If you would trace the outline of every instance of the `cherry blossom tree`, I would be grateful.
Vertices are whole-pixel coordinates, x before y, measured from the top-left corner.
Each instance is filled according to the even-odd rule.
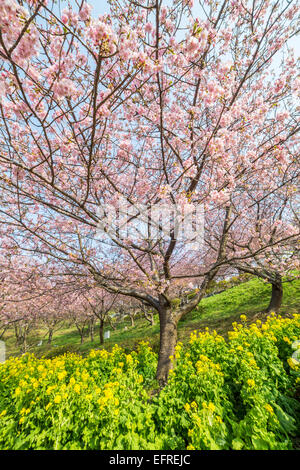
[[[277,200],[273,200],[271,205],[264,207],[262,195],[261,200],[255,203],[256,211],[248,225],[247,230],[251,233],[251,237],[257,239],[256,243],[264,247],[269,239],[269,247],[256,254],[249,259],[233,261],[233,265],[240,271],[252,274],[270,283],[272,287],[272,292],[270,302],[266,310],[268,312],[279,312],[281,306],[283,294],[283,282],[289,282],[299,277],[299,269],[300,265],[299,252],[299,236],[291,239],[288,236],[289,226],[292,222],[299,227],[299,221],[296,208],[298,206],[297,196],[295,192],[291,195],[286,193],[286,187],[284,191],[278,191],[276,196],[283,197],[283,201]],[[276,237],[283,239],[281,243],[273,245],[272,240]],[[291,207],[286,211],[288,203]],[[239,232],[236,229],[235,235]]]
[[[62,328],[67,317],[67,311],[68,299],[66,295],[60,295],[59,289],[55,291],[55,296],[51,295],[44,295],[42,299],[43,305],[39,313],[38,319],[41,325],[46,329],[48,337],[47,340],[47,344],[50,345],[52,344],[53,336],[55,332]]]
[[[37,324],[38,316],[42,305],[41,300],[41,296],[35,292],[37,289],[38,276],[37,275],[36,266],[30,265],[30,261],[25,257],[9,259],[2,266],[1,298],[0,303],[0,317],[2,332],[1,337],[8,328],[13,328],[16,336],[16,344],[20,347],[22,354],[28,351],[28,338],[29,334]]]
[[[100,344],[104,344],[104,328],[105,322],[110,321],[109,315],[117,300],[117,294],[111,294],[105,290],[101,289],[94,288],[83,294],[85,300],[91,311],[99,321],[99,332]]]
[[[57,269],[93,278],[98,286],[110,293],[131,297],[147,304],[158,312],[160,324],[160,349],[156,378],[163,384],[167,379],[177,338],[177,326],[180,319],[198,305],[219,270],[237,263],[251,264],[251,260],[266,257],[268,250],[290,245],[299,235],[299,229],[291,220],[289,203],[297,187],[299,140],[299,99],[300,80],[297,74],[297,60],[288,42],[296,34],[300,7],[296,1],[274,0],[224,0],[220,2],[200,1],[196,10],[192,0],[178,0],[171,2],[156,0],[110,2],[110,12],[95,18],[90,6],[84,2],[60,10],[54,2],[38,0],[25,1],[3,0],[0,7],[0,88],[1,92],[0,175],[2,194],[0,222],[8,228],[1,244],[7,252],[29,252],[47,263],[51,258]],[[201,207],[204,211],[204,241],[197,245],[180,238],[178,218],[174,214]],[[171,298],[177,284],[199,282],[198,293],[184,305],[174,307]],[[126,222],[127,233],[107,217],[108,207],[115,207],[118,221]],[[155,209],[163,206],[171,209],[170,218],[155,222]],[[259,222],[261,236],[254,236],[253,220]],[[120,199],[127,204],[125,220],[120,207]],[[275,204],[280,204],[274,218],[270,216]],[[142,214],[147,224],[135,224]],[[274,230],[280,222],[281,230]]]

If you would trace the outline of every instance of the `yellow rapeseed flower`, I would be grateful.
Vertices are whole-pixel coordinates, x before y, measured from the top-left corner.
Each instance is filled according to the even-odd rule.
[[[208,405],[208,409],[212,412],[214,412],[216,410],[215,406],[211,401]]]
[[[61,399],[61,395],[56,395],[54,398],[54,403],[59,404],[60,403],[62,398]]]
[[[113,397],[113,393],[111,389],[106,389],[105,388],[104,393],[105,398],[109,399]]]
[[[63,380],[65,378],[67,374],[65,370],[63,371],[58,373],[58,378],[59,380]]]
[[[297,370],[298,368],[298,361],[294,360],[296,359],[291,358],[290,357],[287,361],[290,367],[293,369]]]
[[[267,404],[266,403],[265,408],[271,415],[274,414],[274,411],[271,405]]]

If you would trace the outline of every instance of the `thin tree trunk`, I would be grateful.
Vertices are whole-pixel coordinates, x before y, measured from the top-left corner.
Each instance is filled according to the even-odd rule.
[[[92,320],[89,324],[89,333],[91,342],[94,342],[94,320]]]
[[[0,335],[0,340],[4,340],[4,335],[6,331],[8,328],[4,328]]]
[[[116,330],[116,328],[113,323],[112,319],[109,317],[108,316],[108,320],[110,325],[113,330]]]
[[[272,290],[271,299],[269,305],[267,309],[267,313],[272,312],[278,313],[282,304],[283,290],[281,279],[278,279],[276,283],[272,283]]]
[[[130,316],[131,323],[131,327],[132,327],[136,326],[134,324],[134,315],[132,314],[128,315]]]
[[[148,312],[150,313],[144,312],[145,319],[149,322],[152,327],[154,324],[154,316],[153,312]]]
[[[172,367],[172,361],[169,356],[174,356],[177,339],[177,326],[178,322],[177,318],[173,315],[171,310],[165,308],[160,310],[159,314],[160,324],[160,345],[156,377],[160,385],[163,386],[167,383],[169,372]]]
[[[53,329],[51,329],[49,330],[48,339],[48,344],[50,345],[52,343],[53,333]]]
[[[80,337],[80,344],[83,344],[84,342],[84,328],[77,327]]]
[[[76,327],[78,332],[80,336],[80,343],[83,344],[84,340],[84,327],[81,327],[80,324],[79,325],[76,321],[75,323]]]
[[[27,335],[25,331],[24,332],[22,336],[22,352],[25,353],[27,352]]]
[[[21,337],[18,325],[15,325],[14,327],[15,331],[16,343],[17,346],[19,346],[21,342]]]
[[[99,332],[100,340],[100,344],[103,344],[104,342],[104,320],[100,319],[100,325]]]

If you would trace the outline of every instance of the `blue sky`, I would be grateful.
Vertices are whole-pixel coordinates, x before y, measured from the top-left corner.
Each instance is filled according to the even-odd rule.
[[[94,15],[99,15],[104,13],[108,11],[109,9],[106,0],[91,0],[87,2],[93,6],[93,11]]]
[[[96,16],[104,13],[109,11],[109,6],[106,0],[87,0],[88,3],[93,6],[93,16]],[[296,57],[300,57],[300,46],[299,33],[298,36],[293,38],[290,42],[290,46],[294,48]],[[197,1],[195,1],[195,5],[194,8],[197,9]]]

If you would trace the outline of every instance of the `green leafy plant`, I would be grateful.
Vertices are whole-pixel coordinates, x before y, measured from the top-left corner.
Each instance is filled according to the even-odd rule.
[[[213,331],[193,331],[188,346],[178,343],[168,384],[158,393],[155,378],[157,356],[146,342],[141,342],[136,350],[128,354],[116,344],[111,352],[104,350],[92,351],[85,357],[69,352],[54,358],[37,358],[32,353],[10,359],[0,365],[0,449],[7,449],[188,449],[290,449],[299,429],[300,405],[294,396],[300,382],[299,364],[293,356],[299,345],[300,333],[300,315],[295,315],[289,319],[271,314],[263,324],[260,320],[249,325],[246,317],[242,314],[240,323],[234,323],[227,339]]]

